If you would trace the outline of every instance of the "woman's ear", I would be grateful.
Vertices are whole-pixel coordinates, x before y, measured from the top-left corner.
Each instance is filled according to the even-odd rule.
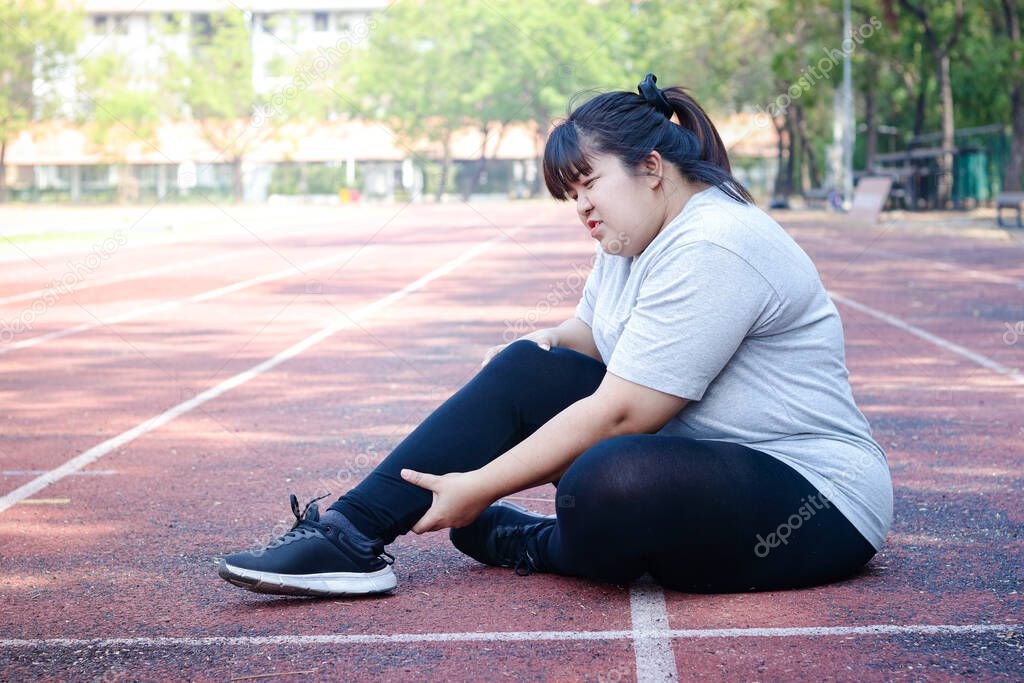
[[[655,150],[650,152],[646,156],[641,162],[641,169],[646,177],[646,181],[650,189],[654,190],[661,186],[663,181],[664,163],[660,153]]]

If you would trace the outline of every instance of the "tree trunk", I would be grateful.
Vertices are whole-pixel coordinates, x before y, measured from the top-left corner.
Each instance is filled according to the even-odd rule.
[[[918,95],[916,100],[915,109],[914,122],[912,136],[916,138],[923,133],[926,116],[927,94],[929,69],[924,68],[924,64],[922,64]],[[922,56],[922,63],[928,57]]]
[[[233,198],[235,202],[241,202],[244,198],[244,191],[242,173],[242,156],[236,156],[231,159],[233,182]]]
[[[1011,107],[1012,135],[1010,153],[1005,177],[1003,181],[1003,190],[1018,192],[1022,190],[1022,176],[1024,176],[1024,95],[1021,83],[1018,81],[1013,88],[1011,96]]]
[[[6,182],[6,164],[5,160],[6,156],[6,140],[0,141],[0,203],[6,203],[8,198],[8,190]]]
[[[865,114],[866,136],[866,149],[865,168],[869,173],[873,170],[875,156],[877,152],[877,139],[878,135],[877,124],[877,104],[875,94],[874,79],[870,79],[865,90]]]
[[[443,155],[439,183],[435,195],[435,202],[441,202],[447,184],[447,180],[450,170],[451,162],[450,139],[446,138],[442,143]]]
[[[939,68],[937,76],[942,107],[941,146],[943,151],[939,160],[937,191],[937,199],[938,209],[945,209],[951,197],[954,156],[953,148],[955,143],[953,96],[950,74],[950,61],[949,52],[947,51],[938,58]]]
[[[790,117],[788,112],[782,116],[773,118],[773,122],[777,135],[777,170],[773,193],[773,205],[778,206],[788,204],[788,198],[792,193],[792,176],[793,168],[791,150],[792,152],[792,138],[790,128]]]
[[[1003,191],[1021,191],[1024,172],[1024,91],[1023,77],[1019,72],[1017,76],[1011,76],[1010,80],[1013,84],[1011,92],[1011,121],[1012,129],[1010,155],[1003,183]],[[1003,0],[1002,5],[1006,16],[1008,36],[1013,47],[1011,54],[1012,69],[1019,70],[1022,56],[1020,19],[1016,0]]]
[[[476,162],[474,171],[472,177],[464,184],[462,196],[464,201],[468,201],[477,188],[481,178],[486,168],[488,158],[486,148],[487,142],[487,138],[490,128],[489,124],[484,124],[481,128],[483,139],[480,151],[480,156]]]
[[[798,130],[801,142],[801,147],[807,166],[809,185],[813,188],[820,188],[822,183],[820,170],[817,163],[814,149],[807,132],[806,124],[806,120],[803,114],[802,106],[800,110],[799,126]]]
[[[941,42],[932,24],[930,14],[919,5],[915,5],[909,0],[900,0],[902,6],[916,17],[922,23],[925,42],[936,62],[936,73],[942,111],[941,134],[943,152],[939,159],[939,175],[937,185],[937,204],[940,209],[945,208],[951,196],[955,133],[954,125],[953,96],[950,69],[950,54],[957,41],[964,22],[965,11],[962,0],[955,0],[954,5],[955,17],[953,26],[948,36]]]

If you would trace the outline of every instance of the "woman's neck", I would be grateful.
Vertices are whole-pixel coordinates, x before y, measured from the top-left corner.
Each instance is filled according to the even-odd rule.
[[[691,183],[678,178],[678,182],[669,185],[672,189],[665,192],[666,201],[664,219],[662,225],[657,232],[658,234],[673,220],[680,214],[685,206],[694,195],[711,187],[711,185],[703,182]]]

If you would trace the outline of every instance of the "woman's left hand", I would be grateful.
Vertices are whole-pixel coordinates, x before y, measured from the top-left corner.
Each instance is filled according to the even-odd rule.
[[[400,473],[406,481],[433,492],[433,503],[425,514],[410,530],[418,534],[442,529],[464,527],[471,523],[493,502],[486,493],[481,490],[480,482],[472,472],[460,472],[437,475],[404,469]]]

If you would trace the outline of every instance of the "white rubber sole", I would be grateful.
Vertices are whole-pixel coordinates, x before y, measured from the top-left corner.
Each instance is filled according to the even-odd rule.
[[[505,499],[501,499],[495,503],[495,505],[509,508],[532,515],[538,518],[549,519],[556,519],[558,514],[546,515],[541,515],[522,506]]]
[[[254,592],[287,595],[330,596],[361,595],[394,591],[397,586],[397,578],[390,565],[373,573],[343,572],[300,575],[281,574],[251,570],[233,566],[222,561],[217,573],[227,581],[237,586]]]

